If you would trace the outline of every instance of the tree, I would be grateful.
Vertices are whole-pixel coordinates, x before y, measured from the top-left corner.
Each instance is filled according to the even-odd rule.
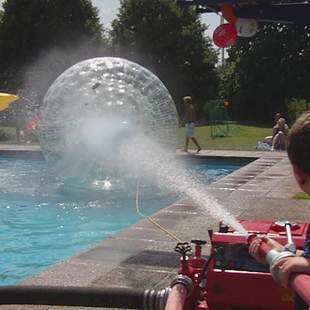
[[[206,99],[214,97],[217,91],[217,85],[218,79],[215,68],[217,57],[209,39],[204,36],[205,28],[200,21],[197,13],[193,10],[188,8],[184,9],[179,8],[173,0],[121,0],[119,14],[112,24],[111,39],[115,54],[141,64],[156,74],[164,83],[177,103],[178,110],[183,108],[178,105],[184,95],[192,95],[197,104],[202,104]]]
[[[237,44],[229,50],[229,57],[226,67],[222,69],[222,90],[229,101],[231,101],[235,115],[242,119],[252,120],[269,121],[276,112],[286,113],[286,103],[293,98],[304,98],[308,100],[310,96],[310,90],[309,86],[310,82],[309,72],[310,66],[310,29],[306,26],[275,24],[266,24],[261,26],[257,34],[251,38],[238,38]]]
[[[78,44],[84,39],[91,41],[100,39],[101,27],[99,22],[98,11],[89,0],[34,0],[30,1],[24,0],[6,0],[3,5],[4,11],[0,30],[1,40],[1,56],[12,62],[22,61],[28,57],[36,56],[38,51],[44,48],[58,46],[66,47],[70,45]]]
[[[90,0],[7,0],[3,4],[4,10],[0,24],[0,80],[4,89],[14,92],[18,90],[27,88],[28,95],[34,93],[41,100],[51,82],[63,71],[74,63],[92,54],[101,45],[104,38],[98,15],[98,9],[93,6]]]
[[[3,10],[0,22],[0,82],[4,91],[16,93],[29,99],[13,103],[1,116],[2,123],[12,125],[22,129],[26,121],[30,119],[42,103],[47,90],[56,77],[66,69],[80,60],[104,54],[106,42],[103,30],[99,22],[98,9],[93,6],[90,0],[6,0],[3,4]]]

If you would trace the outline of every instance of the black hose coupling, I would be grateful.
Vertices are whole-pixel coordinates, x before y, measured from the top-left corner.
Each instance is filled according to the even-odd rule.
[[[143,302],[143,309],[146,310],[164,310],[166,305],[169,294],[171,290],[171,288],[167,288],[160,290],[160,291],[152,289],[153,290],[148,289],[144,291]]]

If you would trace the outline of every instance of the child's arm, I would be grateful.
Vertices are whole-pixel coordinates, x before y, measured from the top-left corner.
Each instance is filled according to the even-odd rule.
[[[291,257],[284,259],[283,259],[276,265],[279,269],[278,276],[278,280],[281,285],[285,287],[288,287],[289,283],[289,279],[292,274],[295,273],[305,273],[310,274],[310,259],[306,258],[302,256],[294,256],[296,257]]]

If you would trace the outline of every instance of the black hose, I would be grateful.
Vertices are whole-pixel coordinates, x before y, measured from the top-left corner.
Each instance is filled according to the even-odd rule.
[[[27,304],[36,305],[50,305],[73,306],[99,307],[114,308],[143,309],[143,301],[144,291],[124,288],[101,288],[79,287],[64,287],[42,286],[4,286],[0,288],[0,305],[16,304],[17,305]]]

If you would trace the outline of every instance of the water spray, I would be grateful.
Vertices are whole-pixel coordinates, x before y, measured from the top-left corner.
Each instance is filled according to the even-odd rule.
[[[177,138],[178,122],[177,112],[173,101],[168,91],[160,80],[151,72],[137,64],[120,58],[105,57],[86,60],[76,64],[60,75],[54,82],[46,93],[40,112],[41,117],[39,131],[39,139],[42,151],[46,159],[52,161],[56,171],[62,176],[68,176],[75,180],[88,180],[87,175],[91,175],[98,170],[102,175],[95,176],[95,181],[109,180],[111,187],[122,182],[126,185],[130,182],[130,177],[137,172],[152,184],[160,188],[190,199],[194,204],[199,206],[205,214],[226,222],[242,233],[246,233],[238,221],[215,200],[210,193],[206,192],[205,184],[199,181],[197,177],[184,172],[184,167],[179,167],[175,162],[175,151]]]

